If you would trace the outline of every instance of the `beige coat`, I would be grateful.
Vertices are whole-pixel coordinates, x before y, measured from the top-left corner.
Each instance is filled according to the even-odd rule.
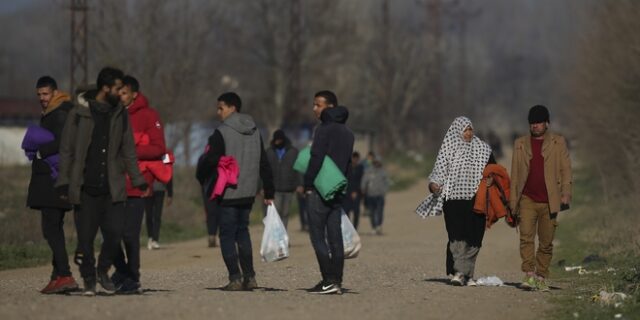
[[[555,213],[560,212],[561,200],[562,195],[566,195],[571,196],[572,181],[571,164],[568,150],[565,139],[560,135],[548,132],[544,135],[544,141],[542,147],[542,153],[544,160],[544,167],[545,181],[548,195],[550,212]],[[530,134],[516,139],[514,145],[512,162],[510,196],[510,205],[516,215],[519,211],[519,203],[529,172],[529,166],[532,153]]]

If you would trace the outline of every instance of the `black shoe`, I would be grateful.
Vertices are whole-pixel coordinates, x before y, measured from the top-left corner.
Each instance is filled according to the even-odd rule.
[[[85,278],[84,280],[83,278],[84,285],[82,294],[85,296],[95,296],[96,294],[96,279],[94,278]]]
[[[321,281],[313,287],[312,288],[304,289],[308,292],[320,291],[324,282],[325,281]]]
[[[242,281],[239,279],[235,280],[232,280],[225,286],[221,288],[224,291],[243,291],[244,289],[244,287]]]
[[[117,289],[116,293],[121,294],[142,294],[143,292],[140,282],[138,282],[130,278],[126,278],[122,283],[120,287]]]
[[[116,286],[113,283],[109,277],[107,273],[99,272],[97,272],[97,281],[101,286],[107,294],[112,294],[116,292],[117,290]]]
[[[256,277],[248,277],[250,278],[245,278],[243,282],[243,289],[246,290],[251,291],[254,289],[258,288],[257,282],[255,278]]]
[[[340,285],[333,283],[326,283],[324,282],[320,284],[320,285],[313,288],[308,291],[309,293],[318,294],[342,294],[342,289],[341,291]]]
[[[113,273],[111,277],[111,280],[115,287],[117,288],[121,287],[127,278],[125,275],[117,271]]]

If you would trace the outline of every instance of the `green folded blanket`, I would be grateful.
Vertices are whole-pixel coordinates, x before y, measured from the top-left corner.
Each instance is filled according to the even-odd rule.
[[[344,194],[346,190],[347,180],[344,175],[331,158],[327,156],[325,157],[320,170],[314,181],[314,186],[318,191],[322,198],[326,201],[333,199],[336,195],[340,193]],[[307,171],[310,159],[310,147],[306,147],[300,151],[296,160],[293,169],[303,174]]]

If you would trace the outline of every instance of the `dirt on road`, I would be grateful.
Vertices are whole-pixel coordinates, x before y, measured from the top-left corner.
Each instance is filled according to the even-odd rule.
[[[346,261],[343,286],[348,290],[342,295],[312,295],[303,290],[316,284],[320,278],[318,267],[307,233],[300,232],[298,221],[290,221],[291,257],[285,260],[271,263],[261,262],[258,252],[262,233],[261,225],[251,228],[258,285],[262,288],[251,292],[225,292],[218,289],[227,283],[226,271],[219,248],[207,248],[205,239],[167,245],[160,250],[142,252],[142,283],[146,293],[139,295],[85,297],[77,294],[65,295],[43,295],[38,292],[48,279],[50,267],[9,270],[0,272],[0,319],[137,319],[141,320],[178,319],[542,319],[548,307],[545,300],[554,293],[526,292],[514,287],[521,278],[517,233],[501,222],[488,230],[477,262],[476,277],[496,275],[508,285],[501,287],[454,287],[449,285],[445,273],[445,248],[447,239],[442,216],[422,220],[412,211],[425,195],[426,183],[422,182],[407,191],[387,195],[383,236],[373,236],[367,216],[361,218],[360,232],[363,244],[359,258]],[[74,277],[80,281],[78,268],[73,266]]]

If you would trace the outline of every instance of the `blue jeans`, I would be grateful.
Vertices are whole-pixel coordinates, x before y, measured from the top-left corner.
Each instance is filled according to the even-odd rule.
[[[344,251],[341,224],[341,216],[342,212],[341,199],[328,202],[324,202],[318,193],[315,191],[307,196],[307,205],[310,237],[319,265],[323,280],[328,283],[334,283],[341,284],[342,280],[344,264]]]
[[[383,221],[383,215],[385,200],[384,196],[373,196],[371,197],[367,197],[367,201],[366,201],[368,209],[370,213],[371,224],[374,229],[382,225]]]
[[[219,205],[220,245],[223,259],[228,270],[230,281],[253,277],[256,275],[253,267],[252,246],[250,235],[248,227],[249,223],[249,217],[252,205],[238,206],[225,206]]]

